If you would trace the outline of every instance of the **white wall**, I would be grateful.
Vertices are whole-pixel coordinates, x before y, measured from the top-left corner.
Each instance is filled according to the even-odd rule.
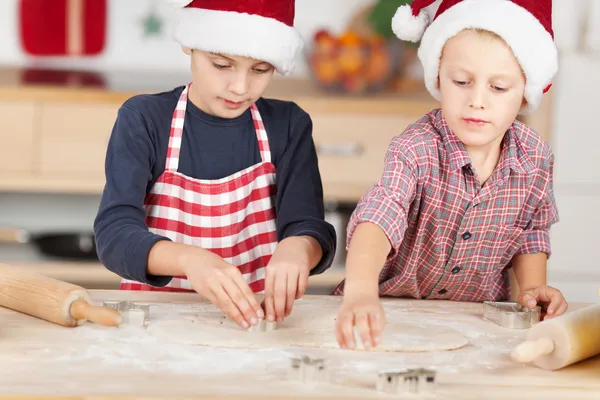
[[[561,288],[569,300],[599,301],[598,292],[600,285],[600,270],[596,251],[600,234],[600,137],[598,129],[598,94],[600,90],[600,0],[554,0],[554,18],[556,41],[560,51],[560,69],[554,86],[555,98],[552,139],[552,146],[556,156],[555,191],[561,220],[552,230],[553,255],[549,264],[549,283]],[[581,29],[587,19],[587,31]]]

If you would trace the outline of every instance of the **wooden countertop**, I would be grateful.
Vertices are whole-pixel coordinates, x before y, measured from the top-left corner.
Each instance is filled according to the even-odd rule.
[[[329,349],[265,348],[261,350],[218,348],[186,345],[175,341],[162,341],[139,328],[107,328],[87,323],[77,328],[66,328],[8,310],[0,308],[0,399],[16,395],[78,399],[101,397],[105,399],[154,397],[183,398],[322,398],[335,396],[341,398],[386,398],[375,391],[376,371],[386,366],[436,368],[436,395],[428,398],[491,399],[524,398],[562,399],[566,398],[597,399],[600,389],[600,356],[557,371],[546,371],[533,367],[514,364],[506,355],[524,337],[525,331],[506,330],[481,319],[481,304],[399,299],[381,299],[388,317],[388,322],[424,318],[429,322],[451,325],[467,336],[470,342],[466,347],[449,352],[407,353],[382,353]],[[115,291],[91,291],[92,298],[99,302],[104,299],[124,299],[151,303],[151,324],[163,315],[190,314],[190,309],[201,313],[205,306],[195,294],[159,293]],[[314,386],[295,383],[286,379],[288,356],[309,353],[326,359],[330,376],[328,382]],[[295,307],[295,314],[317,309],[325,313],[338,310],[341,298],[329,296],[306,296]],[[571,312],[587,304],[571,304]]]
[[[75,101],[121,103],[133,96],[142,93],[150,93],[170,90],[189,81],[190,77],[186,74],[157,72],[150,73],[114,72],[90,72],[25,68],[0,68],[0,100],[45,101]],[[294,101],[311,111],[316,110],[325,112],[398,113],[420,115],[438,106],[439,103],[428,94],[423,85],[409,92],[404,93],[390,92],[359,96],[330,94],[320,90],[313,82],[305,78],[286,78],[275,76],[264,96]]]

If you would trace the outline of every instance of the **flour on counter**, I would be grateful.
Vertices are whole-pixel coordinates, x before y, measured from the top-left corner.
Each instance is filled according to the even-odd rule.
[[[339,303],[337,298],[325,298],[315,303],[300,299],[295,303],[292,315],[274,331],[259,333],[245,331],[227,318],[213,306],[204,304],[151,304],[147,329],[130,326],[109,328],[87,323],[75,329],[66,328],[60,331],[61,342],[46,339],[19,349],[19,354],[11,354],[12,368],[5,372],[4,379],[10,379],[13,372],[25,367],[48,371],[59,371],[66,376],[84,368],[99,373],[126,369],[155,374],[173,373],[207,377],[256,374],[273,379],[285,379],[291,355],[309,355],[326,358],[332,382],[372,382],[379,370],[394,368],[417,368],[424,367],[447,372],[465,372],[475,369],[493,369],[511,365],[507,354],[520,340],[521,333],[505,330],[468,313],[453,313],[443,309],[438,312],[430,312],[406,303],[402,306],[385,306],[388,323],[384,332],[384,351],[351,351],[337,348],[333,331]]]

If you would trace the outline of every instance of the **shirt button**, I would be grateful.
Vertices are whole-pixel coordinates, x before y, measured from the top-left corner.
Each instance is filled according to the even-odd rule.
[[[443,295],[447,293],[447,290],[445,289],[441,289],[438,293],[438,294]]]
[[[462,234],[462,238],[463,240],[467,240],[471,238],[472,237],[471,233],[467,231],[468,232],[466,232]]]
[[[452,268],[451,272],[453,273],[451,274],[458,274],[456,273],[460,272],[461,268],[458,266],[454,266],[456,267]]]

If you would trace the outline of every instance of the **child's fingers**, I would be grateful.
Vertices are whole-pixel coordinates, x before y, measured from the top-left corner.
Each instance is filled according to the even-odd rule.
[[[563,300],[560,304],[557,309],[552,315],[552,317],[554,317],[562,315],[566,312],[568,308],[568,304],[566,300]]]
[[[251,322],[246,319],[233,300],[225,288],[221,283],[216,283],[214,287],[211,287],[212,293],[214,294],[215,300],[214,304],[224,313],[232,320],[245,329],[249,328]],[[230,280],[230,284],[234,284]]]
[[[241,273],[239,273],[234,276],[234,281],[238,288],[239,288],[251,310],[241,310],[244,315],[250,315],[257,318],[262,319],[264,318],[264,312],[247,282],[242,277]],[[240,303],[236,303],[239,307]],[[244,302],[242,299],[242,305]]]
[[[285,312],[284,317],[288,317],[291,313],[294,301],[295,300],[298,288],[298,274],[290,273],[288,271],[287,278],[287,288],[286,295]]]
[[[354,348],[355,346],[354,329],[353,331],[354,321],[354,313],[344,313],[338,320],[339,332],[341,339],[340,344],[342,348]]]
[[[245,322],[249,325],[256,325],[258,321],[258,316],[254,308],[251,304],[252,300],[256,302],[251,290],[249,296],[251,300],[248,299],[242,288],[245,284],[247,286],[246,282],[242,279],[242,283],[235,280],[225,280],[223,283],[223,287],[232,304],[231,306],[227,303],[230,308],[236,308],[242,315]],[[243,324],[245,328],[250,327]]]
[[[548,313],[554,314],[557,309],[564,300],[564,298],[561,292],[555,289],[549,288],[543,292],[545,300],[550,303],[547,308]]]
[[[357,329],[359,335],[365,349],[370,350],[373,346],[373,341],[371,335],[371,328],[369,322],[369,314],[365,313],[360,313],[355,316],[355,325]]]
[[[378,346],[381,342],[381,334],[384,328],[385,324],[385,318],[380,312],[376,312],[369,315],[369,320],[371,331],[371,335],[373,342],[373,346]]]
[[[267,267],[265,280],[264,301],[266,317],[269,322],[275,322],[274,295],[274,285],[275,275],[273,271],[268,268]]]
[[[309,273],[308,269],[301,269],[299,274],[298,281],[297,291],[295,299],[299,299],[303,296],[307,289],[308,285],[308,281]]]
[[[532,309],[532,308],[536,306],[537,302],[537,294],[535,291],[531,290],[530,291],[524,292],[519,295],[518,298],[519,303],[524,306]]]
[[[273,297],[274,303],[275,320],[278,322],[282,322],[285,315],[285,308],[287,293],[287,273],[284,269],[280,269],[275,273],[274,282],[274,293]]]
[[[547,313],[552,316],[560,315],[566,311],[567,305],[566,301],[560,292],[556,290],[555,293],[550,294],[550,303],[547,308]]]
[[[219,301],[217,296],[215,294],[210,287],[207,286],[202,292],[201,295],[212,304],[216,306],[222,311],[218,304]]]
[[[345,342],[345,338],[343,334],[342,327],[343,321],[342,317],[338,315],[337,321],[336,321],[334,329],[336,340],[341,348],[345,348],[346,346]]]

